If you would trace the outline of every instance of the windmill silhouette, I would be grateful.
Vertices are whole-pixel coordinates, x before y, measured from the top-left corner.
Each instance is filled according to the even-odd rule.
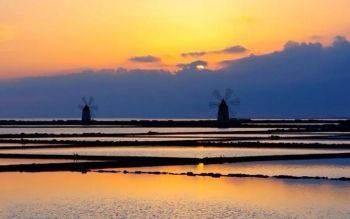
[[[230,111],[233,112],[232,108],[240,104],[240,99],[234,95],[234,93],[231,88],[227,88],[226,87],[224,96],[222,95],[218,89],[214,90],[212,94],[216,99],[216,101],[209,102],[209,106],[212,108],[216,108],[218,109],[217,114],[217,121],[221,123],[225,123],[229,122],[230,118]]]
[[[94,101],[93,97],[90,96],[88,100],[87,100],[85,96],[83,97],[82,98],[82,104],[79,105],[80,110],[81,108],[82,114],[81,119],[82,123],[86,124],[91,122],[94,116],[94,110],[95,112],[98,108],[96,104],[95,106],[93,103]]]

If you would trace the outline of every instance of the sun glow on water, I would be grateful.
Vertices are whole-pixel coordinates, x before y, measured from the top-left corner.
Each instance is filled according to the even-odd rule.
[[[199,163],[197,166],[197,171],[199,172],[203,172],[204,170],[204,163]]]

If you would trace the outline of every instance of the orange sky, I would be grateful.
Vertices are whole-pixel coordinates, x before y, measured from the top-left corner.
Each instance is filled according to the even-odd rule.
[[[286,41],[290,40],[301,41],[321,41],[327,45],[335,35],[342,35],[349,36],[350,32],[350,0],[295,0],[291,1],[269,0],[156,0],[73,0],[63,0],[57,1],[37,0],[33,1],[21,0],[0,0],[0,78],[8,78],[66,72],[75,69],[91,68],[95,69],[124,67],[129,68],[166,68],[174,70],[177,63],[185,63],[200,59],[208,61],[211,67],[215,67],[215,63],[221,60],[242,57],[251,53],[260,54],[281,49]],[[131,57],[149,55],[160,58],[160,62],[147,63],[133,62],[127,60]],[[217,51],[236,45],[241,45],[250,50],[245,53],[233,54],[221,53]],[[182,52],[210,51],[208,55],[201,57],[181,57]]]

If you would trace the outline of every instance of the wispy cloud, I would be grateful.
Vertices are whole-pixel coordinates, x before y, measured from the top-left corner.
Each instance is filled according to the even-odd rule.
[[[199,57],[203,56],[207,54],[207,52],[203,51],[194,51],[196,52],[192,52],[182,53],[181,56],[184,57]]]
[[[235,54],[244,53],[248,51],[249,50],[244,47],[240,45],[233,45],[235,46],[228,47],[222,50],[216,51],[216,53],[224,53]]]
[[[153,63],[160,62],[161,60],[160,58],[155,56],[148,55],[146,56],[138,56],[130,57],[128,60],[132,62],[148,63]]]
[[[195,51],[182,53],[181,56],[185,58],[191,57],[194,58],[202,57],[203,56],[213,54],[243,54],[249,51],[248,49],[241,45],[234,45],[220,50],[202,51]]]

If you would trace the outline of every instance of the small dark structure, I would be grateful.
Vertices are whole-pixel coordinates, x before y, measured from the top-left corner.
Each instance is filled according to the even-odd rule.
[[[219,122],[228,122],[229,120],[229,108],[224,98],[221,102],[218,109],[217,120]]]
[[[85,105],[82,110],[82,117],[81,119],[83,123],[87,123],[91,122],[91,111],[89,106],[87,105]]]
[[[216,96],[217,101],[212,102],[208,105],[211,107],[216,108],[218,109],[217,114],[217,126],[220,127],[228,127],[230,123],[230,113],[229,106],[232,106],[239,105],[240,101],[239,98],[235,97],[233,92],[231,89],[227,88],[225,91],[225,96],[221,95],[219,91],[218,90],[214,90],[213,94],[215,98]]]
[[[81,105],[79,105],[79,107],[82,111],[81,118],[81,122],[84,124],[88,124],[92,121],[93,111],[93,110],[97,110],[97,106],[95,105],[93,105],[93,99],[94,98],[90,97],[88,102],[85,97],[82,98],[83,104]]]

